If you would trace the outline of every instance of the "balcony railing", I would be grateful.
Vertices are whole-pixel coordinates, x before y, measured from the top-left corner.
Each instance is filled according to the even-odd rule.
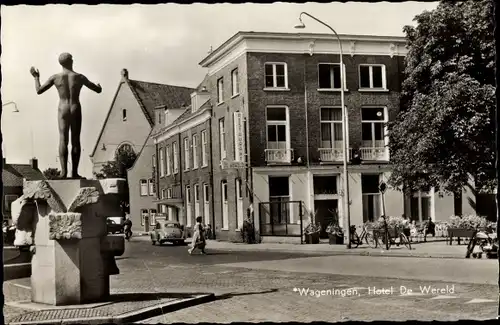
[[[388,161],[389,159],[388,148],[384,147],[361,147],[360,150],[361,159],[363,160],[380,161],[378,160],[384,161]]]
[[[319,148],[318,150],[320,155],[320,159],[322,162],[326,162],[343,161],[344,157],[343,156],[343,152],[344,152],[343,148]]]
[[[385,147],[363,147],[359,149],[362,160],[371,161],[389,161],[388,149]],[[343,148],[319,148],[320,162],[340,162],[344,160],[343,153]],[[348,157],[349,161],[352,157],[352,148],[349,149]]]
[[[266,162],[269,163],[291,163],[291,162],[294,158],[294,150],[292,149],[265,149],[265,154]]]

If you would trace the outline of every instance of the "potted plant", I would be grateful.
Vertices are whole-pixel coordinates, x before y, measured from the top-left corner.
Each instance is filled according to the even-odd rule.
[[[330,245],[343,244],[344,242],[344,234],[342,228],[335,222],[331,222],[328,226],[326,230],[327,233],[329,238],[329,243]]]
[[[305,241],[306,244],[318,244],[320,240],[320,235],[321,227],[319,223],[317,225],[311,222],[305,227],[304,231]]]

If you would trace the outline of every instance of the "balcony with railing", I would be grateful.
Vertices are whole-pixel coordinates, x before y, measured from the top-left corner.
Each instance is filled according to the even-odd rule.
[[[387,147],[362,147],[358,149],[361,160],[366,161],[389,161],[389,152]],[[319,151],[320,161],[325,163],[332,162],[342,162],[344,158],[343,153],[343,148],[319,148],[318,151]],[[349,148],[348,159],[352,160],[353,148]]]
[[[265,149],[265,158],[267,163],[270,164],[289,164],[293,161],[294,157],[294,150],[292,149]]]
[[[387,147],[362,147],[358,150],[360,151],[361,160],[368,161],[389,161],[389,151]]]

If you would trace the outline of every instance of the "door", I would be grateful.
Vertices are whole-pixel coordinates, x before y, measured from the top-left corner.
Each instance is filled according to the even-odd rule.
[[[315,200],[314,203],[316,214],[316,222],[321,224],[320,238],[328,238],[328,234],[326,233],[326,229],[331,222],[338,222],[338,199],[331,199],[329,200]]]

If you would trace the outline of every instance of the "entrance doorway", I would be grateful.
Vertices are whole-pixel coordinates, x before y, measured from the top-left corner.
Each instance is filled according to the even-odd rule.
[[[314,203],[316,214],[316,222],[320,223],[321,227],[320,238],[328,238],[328,234],[326,233],[326,229],[331,222],[338,222],[338,199],[330,199],[328,200],[315,200]]]

